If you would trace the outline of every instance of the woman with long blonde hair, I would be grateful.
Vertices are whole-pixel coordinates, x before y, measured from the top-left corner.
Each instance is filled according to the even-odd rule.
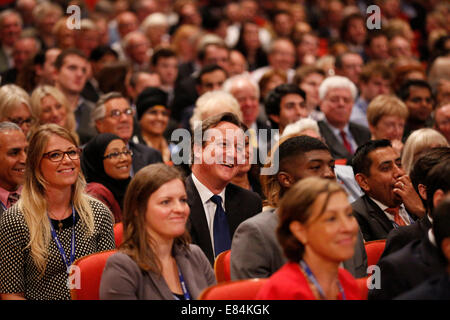
[[[68,283],[68,269],[74,261],[82,256],[115,248],[112,216],[109,210],[100,202],[84,193],[85,181],[80,169],[80,152],[75,137],[67,130],[55,124],[46,124],[37,129],[30,138],[25,174],[25,180],[20,200],[12,207],[3,213],[0,220],[0,299],[29,299],[36,300],[71,299]]]
[[[32,114],[36,121],[30,131],[35,131],[40,125],[48,123],[55,123],[69,130],[78,140],[78,136],[76,133],[76,125],[75,116],[73,112],[70,108],[67,100],[64,94],[60,90],[53,86],[47,85],[42,85],[33,90],[30,101]]]

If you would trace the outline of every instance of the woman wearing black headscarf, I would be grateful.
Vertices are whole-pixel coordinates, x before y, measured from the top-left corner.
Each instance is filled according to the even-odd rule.
[[[83,150],[81,161],[82,169],[88,183],[86,190],[87,193],[101,201],[108,206],[114,216],[116,224],[122,220],[122,204],[125,193],[130,180],[130,170],[132,163],[132,153],[121,138],[116,135],[109,133],[103,133],[98,135],[86,144]]]

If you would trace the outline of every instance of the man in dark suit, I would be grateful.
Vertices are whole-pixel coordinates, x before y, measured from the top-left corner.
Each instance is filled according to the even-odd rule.
[[[1,122],[0,125],[0,215],[17,201],[20,195],[24,179],[26,156],[26,151],[28,143],[24,134],[19,126],[10,122]]]
[[[371,140],[358,148],[352,160],[352,165],[355,176],[355,179],[365,194],[352,203],[355,216],[360,226],[365,241],[381,239],[385,239],[391,230],[400,226],[409,225],[413,223],[417,217],[421,217],[425,215],[425,211],[422,203],[418,195],[415,191],[410,180],[401,167],[400,161],[400,156],[392,146],[389,140]]]
[[[352,110],[357,93],[357,89],[354,83],[345,77],[337,76],[333,76],[325,79],[321,84],[319,88],[320,108],[326,117],[318,123],[320,131],[330,149],[332,154],[335,159],[344,159],[350,161],[357,147],[371,139],[370,131],[365,127],[350,121]]]
[[[95,108],[95,104],[81,97],[81,93],[86,83],[89,67],[88,61],[82,52],[77,49],[65,49],[57,57],[54,64],[55,68],[54,72],[55,85],[65,96],[68,101],[69,105],[75,116],[77,128],[76,130],[79,136],[81,144],[85,144],[97,134],[91,120],[91,112]]]
[[[420,239],[424,237],[432,225],[431,213],[434,207],[433,202],[426,202],[426,190],[434,187],[432,186],[426,187],[426,177],[429,171],[436,165],[441,162],[450,161],[450,148],[446,147],[439,147],[426,151],[419,155],[410,174],[411,181],[415,189],[420,196],[427,212],[425,216],[412,225],[401,227],[397,229],[393,229],[388,235],[386,242],[385,248],[381,257],[382,258],[402,248],[412,241]]]
[[[96,128],[99,133],[114,133],[123,139],[133,153],[132,160],[132,176],[143,167],[150,164],[158,162],[162,162],[162,157],[160,152],[155,149],[139,143],[136,143],[130,140],[133,132],[133,120],[134,112],[126,98],[117,92],[112,92],[101,96],[92,114],[92,118],[95,123]]]
[[[373,288],[369,292],[369,299],[376,299],[381,300],[392,299],[403,293],[412,289],[435,275],[445,271],[447,264],[446,260],[441,253],[435,235],[433,226],[422,239],[411,242],[403,248],[381,259],[378,264],[380,271],[380,289]],[[446,161],[435,166],[428,174],[426,179],[427,191],[427,203],[432,202],[435,208],[450,194],[450,162]],[[433,219],[435,212],[432,212]]]
[[[235,115],[230,113],[223,113],[209,118],[203,122],[201,127],[202,139],[194,139],[192,151],[193,162],[191,167],[192,173],[186,180],[186,186],[188,201],[191,211],[187,226],[192,238],[193,243],[199,245],[213,266],[216,255],[231,248],[231,240],[236,229],[241,222],[261,211],[262,207],[260,195],[229,183],[238,171],[238,163],[243,163],[241,158],[244,146],[244,135],[243,126]]]
[[[450,300],[450,197],[447,196],[446,199],[441,202],[434,212],[433,217],[433,231],[437,248],[439,248],[441,255],[445,257],[447,264],[447,272],[439,273],[413,289],[397,297],[398,300]]]
[[[298,136],[287,139],[280,145],[276,154],[279,160],[279,167],[273,174],[264,176],[263,178],[267,187],[268,201],[270,208],[248,219],[240,224],[233,237],[231,260],[231,276],[233,280],[251,278],[265,278],[269,277],[287,262],[286,258],[276,236],[276,229],[279,223],[279,218],[277,210],[279,200],[287,190],[298,181],[309,176],[316,176],[326,179],[335,180],[334,161],[327,146],[320,140],[307,136]],[[367,258],[361,233],[359,231],[354,257],[344,262],[344,266],[353,276],[361,278],[367,275]]]

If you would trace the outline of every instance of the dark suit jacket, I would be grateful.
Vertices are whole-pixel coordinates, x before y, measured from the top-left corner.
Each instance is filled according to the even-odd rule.
[[[450,274],[446,273],[436,276],[424,282],[420,285],[416,287],[412,290],[405,293],[394,299],[397,300],[450,300]]]
[[[327,124],[323,121],[319,121],[318,123],[321,135],[323,136],[327,144],[330,149],[332,156],[336,159],[347,159],[348,163],[351,161],[352,156],[344,146],[338,139],[334,134]],[[358,124],[350,122],[349,125],[349,129],[357,145],[359,146],[370,140],[371,136],[370,131],[366,128]]]
[[[262,202],[260,197],[255,193],[229,183],[225,192],[225,210],[230,230],[230,235],[231,239],[240,223],[262,211]],[[188,202],[191,212],[188,220],[187,227],[192,238],[192,242],[200,247],[206,255],[213,266],[215,259],[209,230],[205,212],[200,196],[190,175],[186,180],[186,189],[188,198]]]
[[[198,93],[196,89],[196,81],[193,76],[189,76],[181,81],[180,83],[175,86],[174,91],[174,98],[173,102],[171,106],[171,116],[178,122],[180,122],[184,109],[191,105],[194,105],[198,97]]]
[[[161,153],[157,150],[146,145],[139,143],[135,143],[129,140],[128,145],[131,151],[133,152],[132,163],[134,174],[135,174],[142,168],[150,164],[161,162],[163,163]]]
[[[436,246],[429,241],[428,234],[420,240],[413,241],[403,248],[380,260],[378,264],[380,271],[380,289],[371,289],[369,292],[369,299],[380,300],[390,300],[412,289],[437,274],[445,272],[446,262]]]
[[[402,248],[412,241],[421,239],[425,236],[432,225],[427,216],[426,216],[411,225],[399,227],[399,228],[391,230],[388,235],[386,242],[385,248],[382,254],[381,258],[382,258]]]

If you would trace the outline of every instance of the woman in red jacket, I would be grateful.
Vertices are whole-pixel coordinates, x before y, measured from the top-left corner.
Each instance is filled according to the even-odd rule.
[[[352,257],[358,230],[357,222],[354,217],[344,189],[336,182],[315,177],[311,177],[300,180],[284,195],[280,203],[280,221],[277,234],[280,243],[289,262],[271,276],[258,293],[257,299],[308,300],[330,300],[361,299],[355,279],[345,270],[339,267],[340,263]]]

